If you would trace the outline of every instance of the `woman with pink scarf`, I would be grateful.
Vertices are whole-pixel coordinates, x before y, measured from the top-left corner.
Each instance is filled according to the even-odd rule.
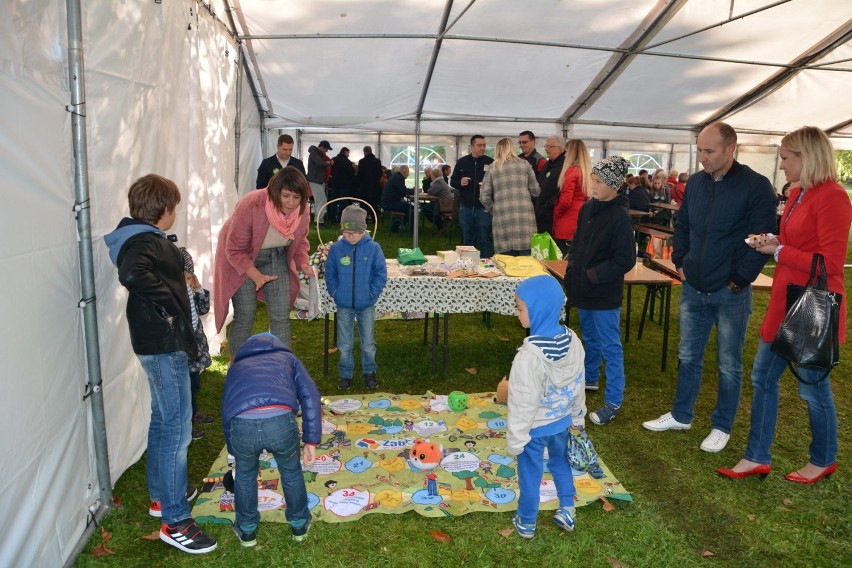
[[[298,273],[300,269],[310,276],[314,273],[309,264],[307,235],[310,219],[310,212],[307,202],[309,187],[305,176],[295,168],[287,167],[282,169],[271,179],[267,188],[253,191],[240,199],[230,219],[224,224],[219,237],[214,269],[214,310],[217,333],[222,329],[229,311],[229,303],[233,303],[234,317],[228,335],[228,348],[232,360],[234,355],[251,334],[255,322],[257,299],[263,299],[267,305],[270,331],[289,347],[291,343],[289,315],[299,290]]]

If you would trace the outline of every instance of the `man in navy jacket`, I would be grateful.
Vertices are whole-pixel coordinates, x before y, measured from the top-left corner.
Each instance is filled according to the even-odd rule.
[[[276,154],[264,159],[259,166],[256,184],[256,189],[261,189],[266,188],[273,175],[283,168],[289,166],[295,167],[305,175],[305,168],[302,161],[292,156],[294,141],[290,135],[283,134],[278,137]]]
[[[742,383],[742,354],[752,303],[751,285],[769,257],[744,244],[748,235],[772,232],[775,227],[775,195],[768,179],[734,160],[737,139],[735,131],[726,123],[718,122],[707,126],[698,134],[697,147],[704,171],[692,175],[677,218],[672,259],[683,281],[680,304],[680,334],[678,384],[671,412],[643,424],[645,428],[654,431],[690,429],[701,382],[704,354],[712,327],[716,325],[719,378],[717,403],[711,418],[711,432],[700,446],[703,451],[718,452],[726,447],[737,411]]]

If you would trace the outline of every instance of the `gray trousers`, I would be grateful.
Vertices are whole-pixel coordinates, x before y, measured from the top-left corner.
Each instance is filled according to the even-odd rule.
[[[275,280],[267,283],[262,289],[267,307],[269,323],[269,331],[289,347],[291,343],[290,319],[290,272],[288,264],[288,246],[260,250],[253,264],[262,274],[279,277]],[[252,333],[256,319],[257,295],[254,282],[247,278],[232,298],[234,317],[228,332],[228,348],[231,355],[235,354]]]

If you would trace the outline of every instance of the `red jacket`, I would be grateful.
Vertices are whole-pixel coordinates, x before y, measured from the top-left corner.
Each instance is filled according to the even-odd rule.
[[[779,241],[783,246],[778,257],[767,314],[760,330],[760,337],[767,342],[772,341],[786,314],[786,301],[787,283],[805,285],[809,277],[813,254],[819,252],[825,259],[829,289],[844,294],[843,266],[845,261],[852,215],[852,205],[845,191],[836,181],[827,181],[806,191],[801,203],[790,213],[801,192],[801,186],[793,187],[782,216]],[[839,338],[842,344],[845,340],[846,314],[846,299],[845,294],[841,303]]]
[[[572,240],[577,227],[577,221],[581,207],[588,198],[584,192],[581,170],[578,166],[571,166],[566,171],[560,195],[554,207],[553,232],[553,238],[563,240]]]
[[[685,190],[686,186],[686,182],[677,182],[671,192],[671,198],[674,203],[681,205],[682,203]]]

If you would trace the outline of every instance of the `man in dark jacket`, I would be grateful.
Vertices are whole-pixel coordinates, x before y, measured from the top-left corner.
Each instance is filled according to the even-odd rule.
[[[414,190],[406,186],[405,181],[410,174],[410,170],[408,166],[402,165],[398,171],[389,177],[382,192],[381,205],[383,211],[392,211],[404,213],[404,224],[410,226],[412,215],[412,206],[404,197],[413,195]],[[399,223],[395,221],[392,225],[391,232],[394,233],[399,231]]]
[[[537,232],[547,232],[552,234],[553,224],[554,207],[559,197],[562,184],[561,175],[565,157],[565,141],[562,137],[552,136],[547,139],[545,149],[548,158],[538,178],[541,191],[535,200],[535,211]]]
[[[690,429],[702,377],[703,358],[711,329],[715,324],[717,333],[717,357],[719,373],[717,404],[711,417],[711,431],[700,446],[706,452],[718,452],[726,447],[738,407],[742,381],[742,354],[749,317],[752,310],[752,284],[769,258],[744,243],[748,235],[772,232],[775,227],[775,195],[768,179],[734,160],[737,140],[736,133],[729,125],[718,121],[705,127],[698,136],[697,144],[700,161],[705,171],[691,175],[675,227],[672,259],[683,281],[680,303],[680,334],[678,384],[671,412],[643,424],[645,428],[654,431]]]
[[[234,490],[235,518],[233,529],[243,547],[255,546],[257,526],[259,522],[257,475],[260,455],[264,449],[272,452],[278,467],[286,504],[285,516],[290,524],[294,540],[301,541],[306,537],[311,521],[304,479],[299,459],[300,436],[296,415],[301,408],[302,420],[303,460],[308,466],[316,460],[316,447],[321,441],[322,410],[319,391],[303,364],[276,336],[267,332],[250,337],[239,349],[226,377],[222,403],[222,423],[228,452],[235,456]]]
[[[381,197],[380,180],[382,176],[382,168],[380,160],[374,155],[371,146],[364,146],[363,150],[364,156],[358,163],[355,185],[357,189],[355,196],[360,198],[366,201],[378,212],[381,202]],[[368,216],[368,221],[372,220]]]
[[[531,131],[525,130],[519,134],[518,143],[522,151],[517,156],[525,160],[529,163],[537,177],[541,174],[547,160],[536,150],[536,137]]]
[[[324,140],[316,146],[310,146],[309,151],[307,179],[310,185],[314,200],[315,214],[315,221],[318,221],[320,226],[324,226],[324,219],[327,213],[324,207],[327,201],[325,190],[325,184],[329,173],[333,163],[326,153],[333,149],[328,141]]]
[[[192,423],[191,392],[188,359],[197,357],[198,350],[191,322],[191,310],[185,281],[183,255],[164,233],[174,225],[180,194],[174,181],[150,173],[135,181],[130,187],[128,199],[131,218],[123,218],[117,229],[104,237],[112,262],[117,266],[119,281],[129,292],[126,311],[132,347],[148,376],[152,411],[148,434],[147,459],[147,481],[150,500],[149,515],[162,518],[159,539],[185,552],[199,554],[213,551],[217,546],[216,539],[202,532],[191,516],[188,499],[196,494],[196,489],[187,487],[187,449],[191,440]]]
[[[354,194],[355,171],[353,163],[349,160],[350,149],[344,146],[334,158],[331,171],[331,177],[329,183],[332,198],[339,198],[352,197]],[[343,210],[350,202],[338,202],[329,207],[332,219],[340,218],[338,212]]]
[[[486,148],[486,139],[481,135],[473,135],[470,141],[470,154],[464,156],[458,160],[453,171],[450,184],[455,189],[460,201],[459,222],[461,226],[463,235],[463,245],[477,247],[483,258],[491,257],[494,253],[492,237],[492,216],[485,209],[479,198],[481,186],[485,173],[494,160],[485,154]]]
[[[258,173],[256,183],[256,189],[266,188],[270,180],[275,173],[284,167],[291,166],[306,174],[303,162],[291,155],[294,145],[294,139],[289,135],[283,134],[278,137],[276,154],[265,159],[261,163],[258,169]]]

